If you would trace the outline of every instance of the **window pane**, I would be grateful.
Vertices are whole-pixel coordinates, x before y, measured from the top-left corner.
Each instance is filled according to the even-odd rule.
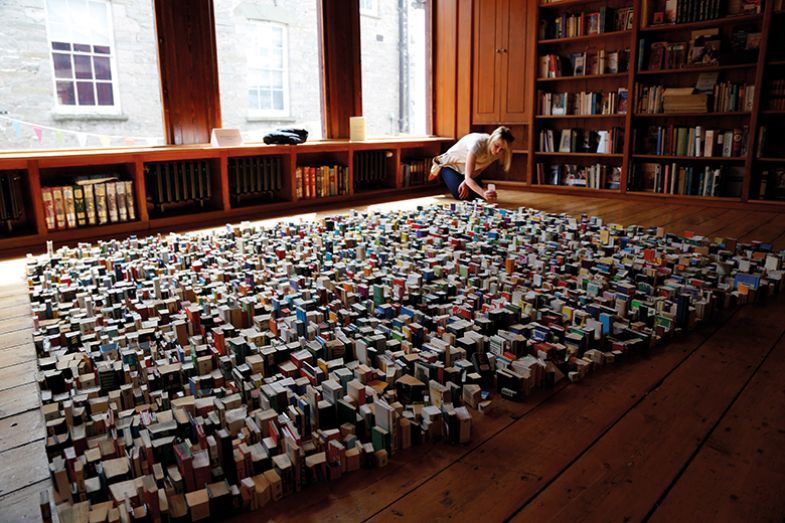
[[[84,148],[158,145],[164,143],[164,136],[153,4],[147,1],[69,0],[0,1],[0,90],[1,110],[7,111],[0,116],[0,151],[22,151],[31,149]],[[74,51],[79,57],[79,86],[77,90]],[[41,128],[41,141],[32,131]],[[34,57],[42,57],[50,63],[40,63]],[[90,21],[97,18],[101,20],[97,27]],[[77,43],[82,52],[75,52]]]
[[[94,86],[93,82],[77,82],[77,96],[79,105],[95,105]]]
[[[426,134],[426,106],[427,98],[425,85],[426,73],[425,53],[426,45],[425,0],[407,0],[402,8],[398,8],[398,2],[367,2],[376,10],[374,17],[361,16],[361,50],[363,99],[363,111],[369,137],[408,135],[422,136]]]
[[[81,79],[91,79],[93,76],[90,56],[80,55],[74,55],[74,61],[76,76],[76,78]]]
[[[56,78],[73,78],[71,59],[70,54],[53,53],[53,58]]]
[[[74,51],[79,52],[91,52],[91,46],[86,44],[74,44],[73,47],[74,47]]]
[[[272,108],[276,110],[282,110],[284,107],[283,95],[283,91],[279,90],[273,90],[272,93],[272,100],[273,98]]]
[[[317,0],[288,0],[284,2],[242,2],[240,8],[234,0],[214,0],[216,24],[221,110],[224,127],[240,128],[246,141],[259,141],[269,131],[283,127],[299,127],[309,130],[309,140],[322,137],[319,69],[317,13]]]
[[[113,105],[114,101],[113,91],[111,83],[99,82],[96,85],[96,89],[98,97],[98,105],[107,106]]]
[[[103,80],[111,80],[111,67],[109,58],[105,57],[94,57],[93,62],[95,70],[95,78]]]
[[[58,98],[60,104],[65,105],[76,105],[76,100],[74,92],[74,83],[69,81],[70,82],[56,81],[57,94]]]

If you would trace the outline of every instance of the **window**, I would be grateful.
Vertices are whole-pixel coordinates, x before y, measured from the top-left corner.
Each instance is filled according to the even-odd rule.
[[[378,5],[377,0],[359,0],[360,14],[370,16],[378,16]]]
[[[239,129],[245,142],[259,142],[269,132],[279,128],[293,127],[306,129],[309,133],[308,140],[319,139],[322,135],[321,91],[317,0],[256,1],[248,0],[213,0],[215,19],[222,127]]]
[[[423,136],[427,134],[426,45],[425,0],[408,0],[404,2],[381,2],[360,0],[361,13],[364,13],[364,4],[373,4],[378,10],[377,17],[361,16],[361,60],[363,93],[362,100],[367,137],[405,136]]]
[[[249,85],[248,97],[249,105],[249,113],[263,116],[268,115],[277,115],[288,116],[288,63],[286,39],[286,27],[281,24],[265,22],[258,22],[257,40],[249,51],[248,69]]]
[[[113,55],[112,26],[108,3],[102,0],[47,0],[48,35],[50,43],[54,82],[55,101],[58,110],[65,112],[119,112],[120,108],[117,99],[117,84],[112,73],[115,68]]]
[[[0,151],[153,146],[165,143],[155,22],[152,2],[123,0],[0,0],[0,17],[3,25],[0,34]]]

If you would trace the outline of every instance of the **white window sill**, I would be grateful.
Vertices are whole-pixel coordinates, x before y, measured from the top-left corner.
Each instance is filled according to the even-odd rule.
[[[112,114],[90,113],[66,113],[53,111],[51,114],[53,120],[58,122],[71,121],[126,121],[130,119],[127,114]]]
[[[267,116],[252,116],[248,115],[250,116],[246,116],[246,122],[274,122],[293,123],[297,119],[290,116],[273,116],[275,115]]]

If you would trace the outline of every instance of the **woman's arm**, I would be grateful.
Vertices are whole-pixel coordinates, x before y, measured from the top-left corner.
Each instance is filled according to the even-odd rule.
[[[470,189],[485,198],[485,190],[472,178],[480,173],[475,172],[476,157],[474,153],[470,151],[467,155],[465,167],[465,176],[464,180],[459,188],[459,196],[463,198],[467,197]]]

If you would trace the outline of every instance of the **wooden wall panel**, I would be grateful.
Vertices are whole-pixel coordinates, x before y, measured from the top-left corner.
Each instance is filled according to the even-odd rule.
[[[472,22],[473,0],[459,0],[458,33],[457,80],[456,132],[455,137],[463,136],[470,131],[471,121],[472,75],[472,50],[473,26]]]
[[[438,136],[459,137],[469,132],[471,123],[472,63],[472,20],[473,0],[434,0],[434,20],[432,36],[433,46],[433,89],[432,93],[434,109],[433,122],[433,133]]]
[[[458,24],[459,4],[457,0],[434,0],[435,21],[433,33],[434,53],[433,83],[434,87],[433,95],[435,111],[433,133],[440,136],[455,136],[456,130],[456,122],[458,63]]]
[[[168,144],[186,144],[209,143],[212,128],[221,126],[218,73],[215,40],[215,26],[212,0],[154,0],[159,53],[165,133]]]
[[[358,0],[320,0],[317,11],[319,16],[319,25],[322,37],[320,43],[320,66],[323,80],[322,103],[324,134],[325,138],[349,138],[349,117],[362,115],[362,90],[360,58],[360,25],[359,4]]]

